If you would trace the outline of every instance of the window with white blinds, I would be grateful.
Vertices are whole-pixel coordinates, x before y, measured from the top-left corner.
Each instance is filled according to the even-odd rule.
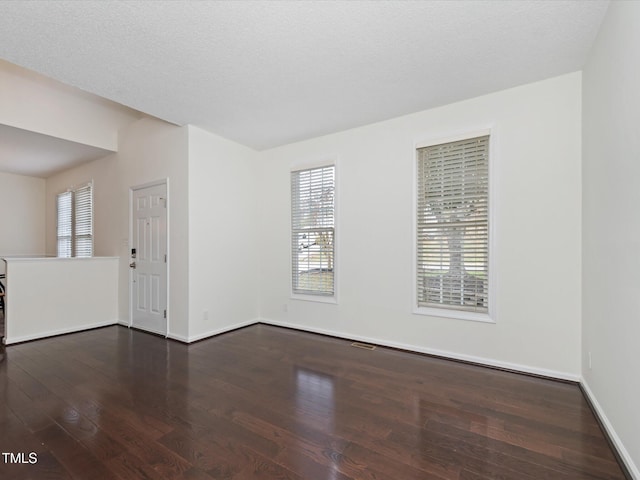
[[[77,188],[57,195],[57,233],[58,257],[91,257],[93,253],[93,205],[92,184],[90,183]]]
[[[327,296],[333,296],[335,292],[335,207],[334,203],[335,183],[335,166],[332,165],[291,172],[291,181],[292,209],[291,213],[292,235],[292,283],[293,293]]]
[[[74,257],[91,257],[93,252],[93,224],[92,185],[88,184],[74,191]]]
[[[489,291],[489,135],[417,149],[417,299],[418,307],[434,307],[480,313],[488,313]]]
[[[69,191],[57,195],[57,247],[58,257],[72,257],[72,213],[73,205],[72,198],[73,194]]]

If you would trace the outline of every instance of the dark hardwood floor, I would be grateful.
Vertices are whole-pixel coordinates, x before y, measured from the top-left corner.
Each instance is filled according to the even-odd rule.
[[[0,479],[28,479],[209,479],[374,480],[453,479],[467,480],[616,479],[625,478],[578,386],[381,348],[371,351],[352,347],[345,341],[257,324],[188,346],[122,327],[110,327],[7,347],[7,357],[0,365]],[[28,463],[32,451],[37,455],[37,463]]]

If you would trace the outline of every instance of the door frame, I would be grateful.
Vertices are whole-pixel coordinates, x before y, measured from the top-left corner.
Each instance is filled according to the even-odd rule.
[[[130,329],[133,325],[133,272],[129,265],[131,261],[131,247],[133,236],[133,196],[135,191],[155,186],[166,185],[166,245],[167,251],[166,274],[166,303],[166,307],[167,313],[165,321],[165,329],[164,336],[168,339],[170,322],[170,270],[171,259],[170,248],[170,208],[171,204],[169,200],[170,196],[170,192],[169,177],[129,187],[129,230],[125,263],[128,273],[129,314],[128,325]]]

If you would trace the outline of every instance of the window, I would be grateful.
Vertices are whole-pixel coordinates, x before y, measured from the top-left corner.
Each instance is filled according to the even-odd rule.
[[[417,306],[487,314],[489,307],[489,135],[417,148],[417,214],[416,264]]]
[[[91,257],[93,253],[93,217],[92,194],[92,185],[88,184],[74,191],[74,220],[73,224],[74,228],[74,257]]]
[[[92,184],[90,183],[73,190],[68,191],[57,195],[57,240],[59,257],[91,257],[93,253],[93,225]]]
[[[62,193],[57,196],[57,249],[59,257],[71,257],[72,251],[72,191]]]
[[[335,165],[291,172],[292,218],[292,293],[322,296],[335,296],[335,207],[334,203],[335,183]]]

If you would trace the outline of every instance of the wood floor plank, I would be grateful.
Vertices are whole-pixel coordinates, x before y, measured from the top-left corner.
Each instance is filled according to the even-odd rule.
[[[81,479],[87,476],[87,472],[91,472],[91,478],[98,480],[120,479],[107,466],[88,452],[84,447],[80,445],[58,425],[52,425],[40,431],[35,434],[39,439],[44,447],[53,454],[56,458],[75,479]]]
[[[0,464],[0,479],[59,479],[266,480],[498,480],[620,480],[625,478],[578,386],[383,348],[370,351],[353,348],[348,341],[259,324],[189,345],[117,326],[10,346],[0,370],[0,450],[38,454],[38,464]]]
[[[120,477],[124,479],[162,480],[167,480],[164,476],[143,460],[128,452],[125,452],[107,461],[107,466]]]
[[[193,438],[188,432],[175,429],[159,440],[159,442],[187,461],[197,469],[202,472],[211,471],[214,478],[231,478],[240,472],[244,467],[243,463],[244,457],[236,454],[228,449],[220,448],[220,445],[197,438]]]

